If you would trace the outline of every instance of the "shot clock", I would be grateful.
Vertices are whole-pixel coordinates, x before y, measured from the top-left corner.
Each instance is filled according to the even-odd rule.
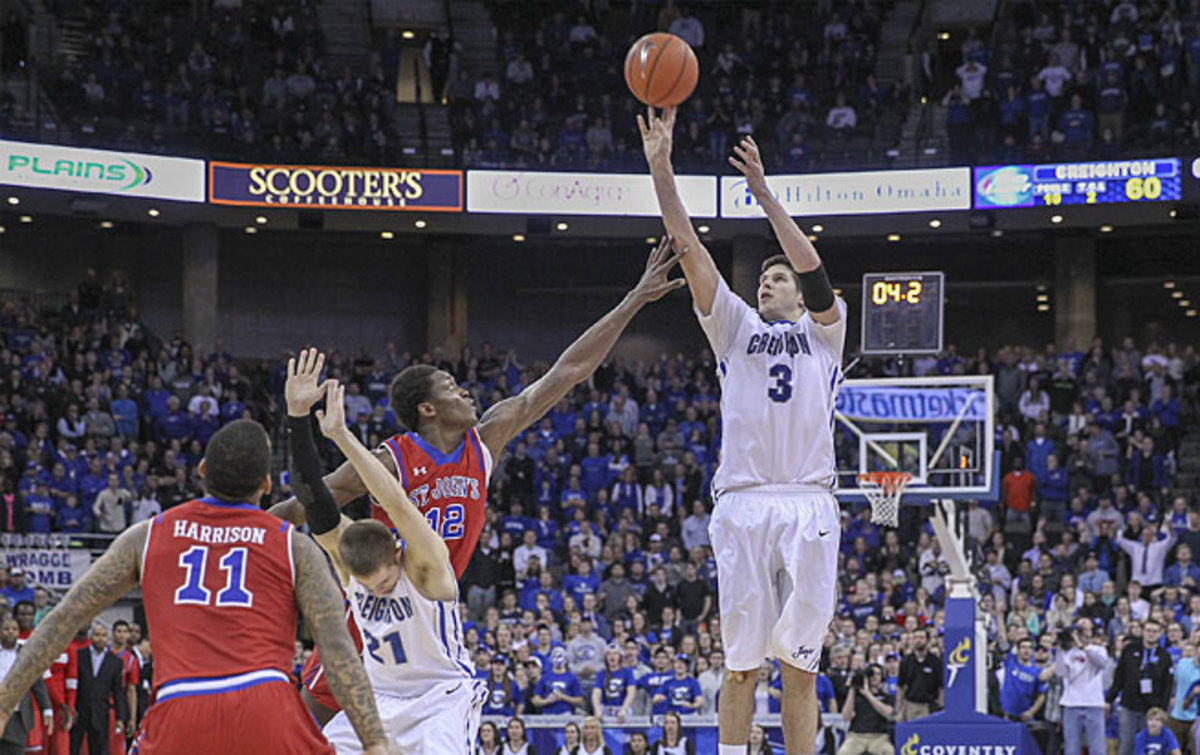
[[[894,273],[868,273],[863,276],[862,329],[862,352],[869,355],[936,353],[942,351],[944,302],[944,274],[940,272],[898,272]]]

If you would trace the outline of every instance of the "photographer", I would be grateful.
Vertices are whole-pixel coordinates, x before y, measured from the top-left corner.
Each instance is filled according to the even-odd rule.
[[[849,686],[847,697],[842,709],[842,715],[849,723],[849,730],[845,741],[838,750],[837,755],[894,755],[894,749],[889,736],[889,724],[894,712],[891,696],[883,690],[883,670],[878,664],[873,664],[856,673]]]
[[[1088,752],[1106,752],[1104,675],[1111,664],[1101,632],[1093,635],[1091,620],[1081,619],[1070,632],[1059,632],[1059,649],[1053,664],[1042,671],[1041,680],[1048,681],[1053,675],[1063,680],[1061,701],[1062,717],[1066,755],[1079,755],[1082,743],[1086,737]]]

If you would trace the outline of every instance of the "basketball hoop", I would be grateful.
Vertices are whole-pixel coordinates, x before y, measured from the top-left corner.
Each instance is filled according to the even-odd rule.
[[[857,475],[859,487],[870,503],[872,510],[871,523],[897,528],[899,521],[899,502],[906,486],[914,476],[908,472],[890,471],[876,471]]]

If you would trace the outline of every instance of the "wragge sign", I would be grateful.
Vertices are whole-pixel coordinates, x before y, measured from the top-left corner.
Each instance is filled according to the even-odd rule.
[[[467,173],[467,208],[469,212],[497,213],[657,217],[661,215],[651,176],[644,174],[588,174],[475,170]],[[716,218],[716,176],[677,176],[676,181],[677,189],[690,217]]]
[[[250,206],[334,209],[458,212],[462,210],[463,172],[451,170],[413,170],[392,168],[270,165],[211,162],[209,166],[209,201],[218,204]]]
[[[0,184],[28,187],[190,202],[204,202],[204,161],[121,152],[7,141],[0,141]]]
[[[970,168],[958,168],[817,174],[767,177],[768,186],[791,216],[811,216],[933,211],[968,210],[971,205],[971,177]],[[721,178],[721,218],[753,218],[765,216],[760,206],[749,191],[745,177],[726,176]]]
[[[80,579],[91,565],[92,559],[90,552],[85,550],[37,549],[16,549],[3,551],[3,564],[9,568],[19,567],[25,570],[31,584],[55,589],[68,588]]]

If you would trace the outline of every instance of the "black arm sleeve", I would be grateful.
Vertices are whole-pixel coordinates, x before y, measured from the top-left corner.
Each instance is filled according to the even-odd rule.
[[[823,263],[814,270],[804,273],[799,273],[800,286],[806,308],[812,312],[825,312],[835,305],[835,297],[831,283]]]
[[[319,458],[313,437],[309,418],[288,416],[289,440],[292,460],[291,465],[292,489],[304,508],[307,522],[313,535],[322,535],[337,528],[341,519],[341,514],[329,490],[324,482]]]

